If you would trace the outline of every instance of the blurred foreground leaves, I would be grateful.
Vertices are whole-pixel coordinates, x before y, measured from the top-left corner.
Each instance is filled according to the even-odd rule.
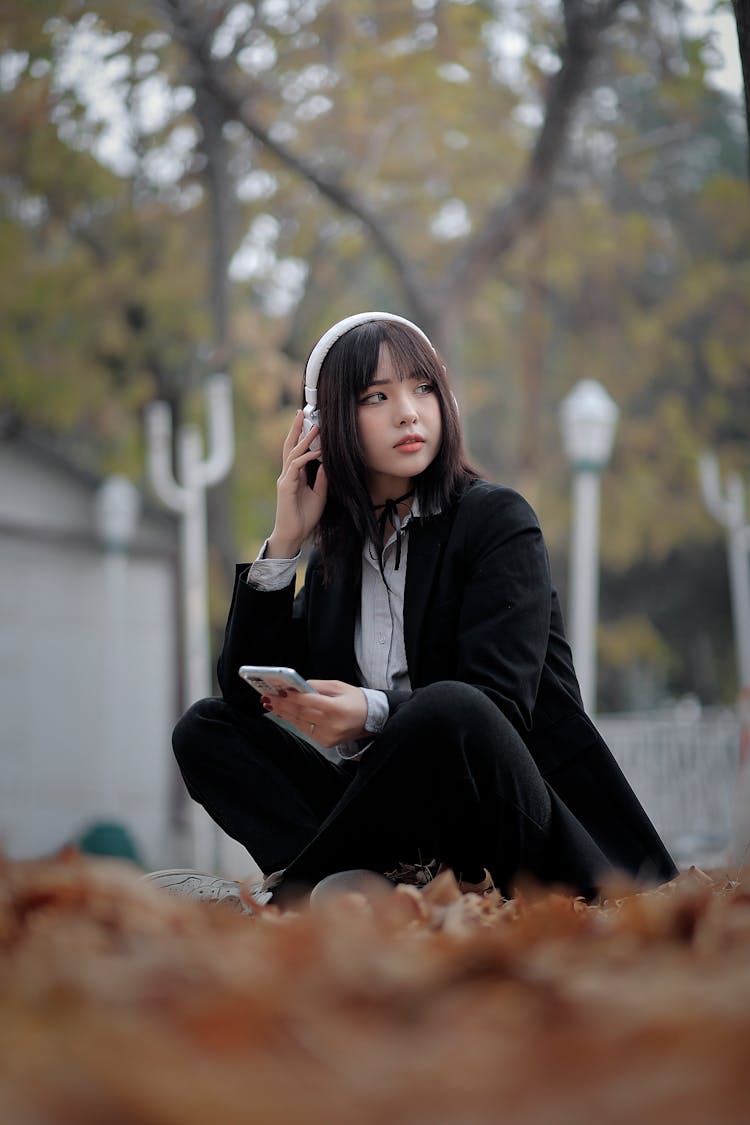
[[[422,891],[403,886],[370,903],[359,894],[340,895],[321,910],[264,908],[258,917],[241,916],[214,904],[177,898],[140,881],[125,863],[70,859],[6,865],[0,872],[0,1099],[7,1120],[55,1125],[126,1121],[131,1125],[201,1125],[211,1116],[228,1125],[366,1125],[450,1122],[576,1125],[583,1120],[625,1125],[636,1119],[668,1125],[703,1122],[744,1123],[750,1111],[747,1060],[750,1031],[750,893],[740,878],[691,869],[664,887],[641,891],[614,883],[596,906],[562,893],[526,888],[513,900],[461,894],[448,871]]]

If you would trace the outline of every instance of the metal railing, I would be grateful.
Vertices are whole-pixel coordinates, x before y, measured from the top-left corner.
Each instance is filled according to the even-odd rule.
[[[679,865],[683,867],[693,863],[704,867],[722,864],[726,859],[732,830],[739,764],[740,720],[733,708],[704,708],[690,699],[656,712],[601,715],[597,717],[597,725],[634,790]]]

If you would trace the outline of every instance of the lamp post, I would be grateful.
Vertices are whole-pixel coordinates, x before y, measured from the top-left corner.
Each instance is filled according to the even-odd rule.
[[[208,448],[204,457],[202,436],[198,426],[185,422],[177,427],[177,474],[172,466],[172,412],[167,402],[153,401],[146,411],[146,445],[149,476],[155,492],[163,504],[180,515],[181,595],[184,639],[182,672],[186,702],[190,704],[211,693],[211,677],[208,608],[208,588],[206,491],[225,477],[231,468],[234,456],[233,415],[231,379],[226,375],[218,373],[208,377],[205,386],[208,440]],[[219,840],[218,830],[200,805],[191,802],[192,862],[206,870],[215,869],[218,863]]]
[[[129,720],[128,699],[128,666],[126,641],[128,614],[127,581],[128,553],[136,534],[141,508],[141,496],[136,487],[124,476],[112,475],[104,480],[94,496],[94,524],[97,536],[104,549],[103,572],[102,644],[104,681],[102,689],[105,731],[98,763],[97,813],[119,814],[121,763],[127,761]]]
[[[729,579],[739,692],[738,709],[740,725],[739,769],[734,805],[729,858],[741,866],[749,863],[750,851],[750,568],[748,555],[750,551],[750,524],[746,513],[745,490],[741,477],[736,473],[729,473],[723,488],[717,458],[705,450],[700,457],[699,466],[701,487],[704,501],[709,511],[726,530]]]
[[[111,557],[122,557],[131,545],[135,536],[141,508],[141,499],[139,491],[126,477],[115,474],[106,478],[95,493],[94,502],[94,519],[97,536]]]
[[[560,405],[560,417],[564,448],[573,468],[573,518],[570,565],[570,637],[574,661],[585,708],[592,714],[596,705],[596,623],[598,614],[600,481],[602,472],[610,458],[619,411],[613,399],[598,381],[587,379],[578,383]]]
[[[745,491],[741,477],[735,472],[727,476],[726,487],[722,488],[717,458],[705,450],[700,457],[699,466],[701,487],[704,501],[710,513],[726,529],[729,578],[739,690],[750,693],[750,572],[748,556],[750,549],[750,525],[746,514]]]

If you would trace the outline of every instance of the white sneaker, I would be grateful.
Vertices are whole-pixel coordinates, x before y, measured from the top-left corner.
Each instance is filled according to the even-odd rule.
[[[245,900],[249,899],[257,905],[265,905],[271,900],[272,891],[266,888],[263,881],[250,884],[224,879],[215,875],[184,868],[177,868],[152,872],[142,876],[143,880],[155,884],[174,896],[197,898],[208,901],[222,901],[239,912],[252,913],[252,906]]]
[[[334,873],[320,880],[313,888],[310,895],[310,904],[313,908],[339,895],[353,892],[361,894],[369,901],[375,901],[382,898],[384,894],[390,894],[393,890],[393,883],[378,872],[367,869],[352,869]]]

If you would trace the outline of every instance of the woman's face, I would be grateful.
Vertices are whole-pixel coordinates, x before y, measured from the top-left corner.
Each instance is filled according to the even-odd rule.
[[[399,496],[410,489],[411,481],[431,464],[440,449],[442,430],[440,404],[432,383],[422,376],[401,380],[394,369],[387,347],[381,346],[378,365],[371,384],[358,398],[357,416],[360,442],[367,469],[370,497],[374,505]]]

